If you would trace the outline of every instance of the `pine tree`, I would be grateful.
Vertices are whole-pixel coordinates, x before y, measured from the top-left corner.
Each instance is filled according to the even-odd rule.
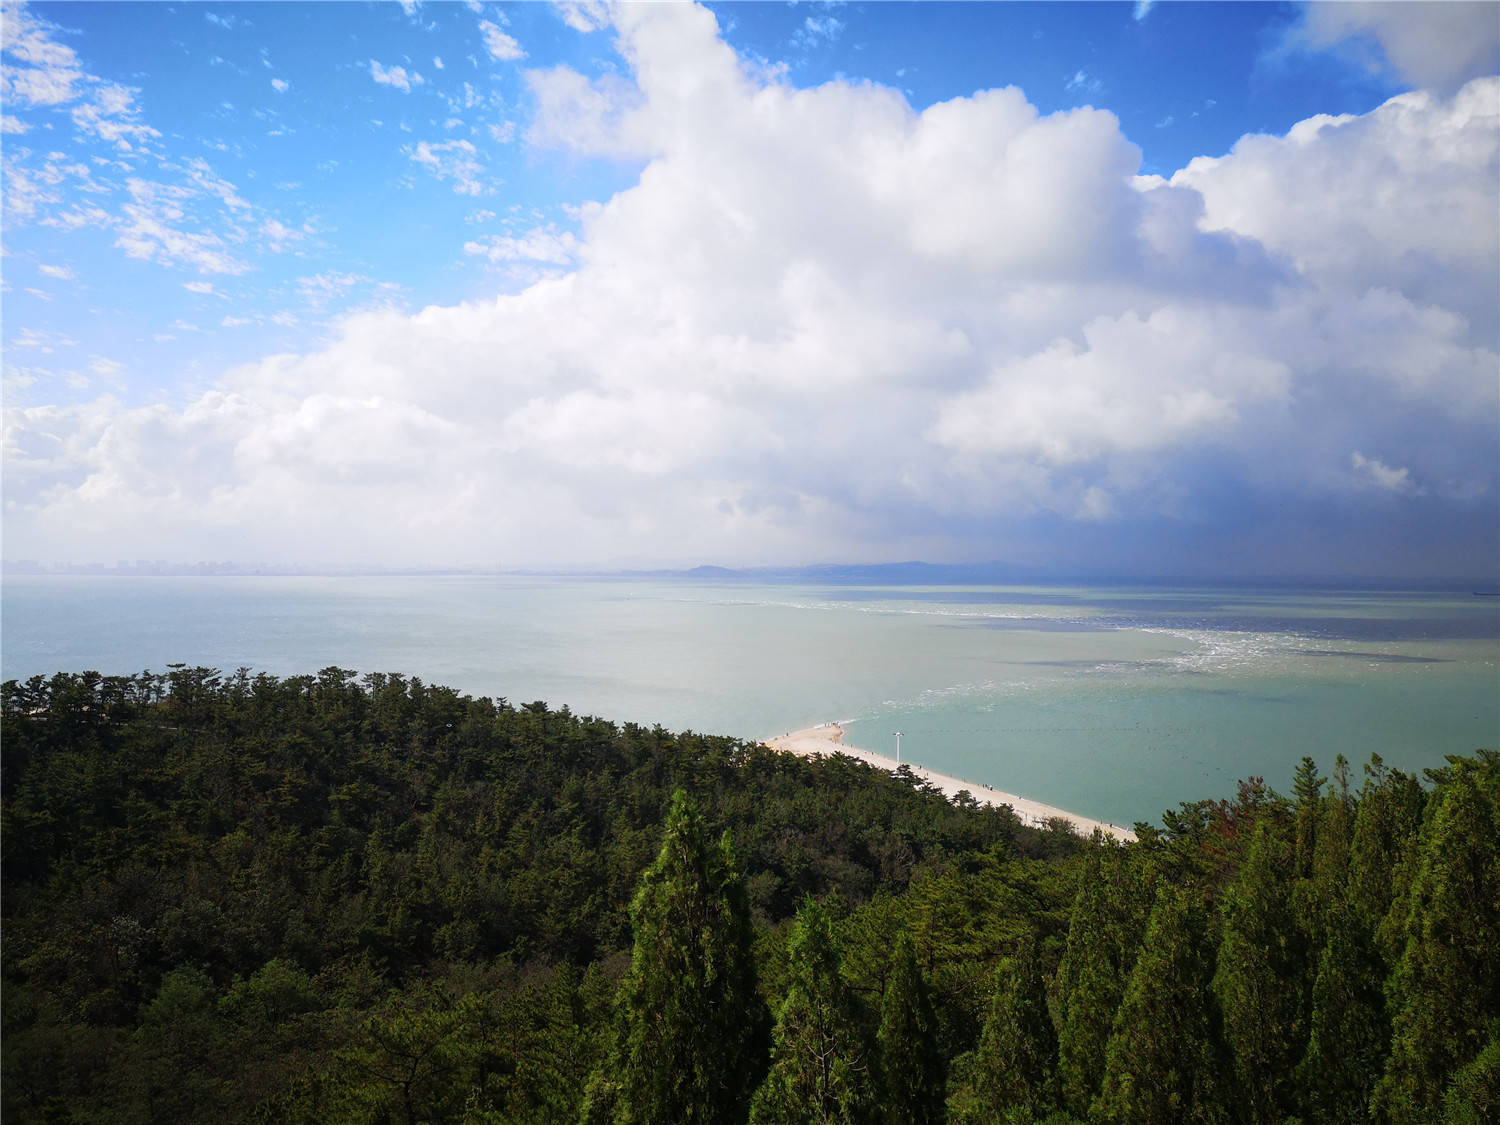
[[[1055,1110],[1059,1101],[1056,1034],[1046,1004],[1045,988],[1036,954],[1034,938],[1029,931],[1024,934],[1013,956],[1002,963],[996,977],[994,999],[983,1030],[975,1061],[977,1103],[996,1118],[1020,1108],[1039,1118]]]
[[[1290,851],[1267,817],[1258,822],[1248,859],[1222,900],[1223,931],[1212,985],[1223,1012],[1224,1037],[1231,1051],[1248,1122],[1277,1122],[1292,1112],[1293,1092],[1289,1079],[1304,1045],[1303,985],[1307,972],[1301,939],[1287,901],[1287,885],[1282,874],[1287,870]]]
[[[1444,1090],[1460,1069],[1469,1065],[1500,1032],[1500,806],[1500,753],[1480,751],[1477,759],[1450,758],[1451,766],[1440,772],[1404,908],[1406,945],[1386,991],[1392,1015],[1392,1054],[1371,1102],[1377,1120],[1399,1124],[1438,1121],[1443,1108]]]
[[[764,1069],[767,1014],[755,986],[748,904],[727,834],[716,849],[707,843],[701,816],[680,790],[673,796],[659,857],[644,873],[631,910],[635,941],[631,964],[617,994],[614,1042],[609,1059],[590,1082],[584,1109],[584,1120],[611,1121],[618,1125],[652,1125],[664,1121],[711,1124],[744,1122],[748,1099]]]
[[[841,975],[840,956],[829,915],[811,898],[802,906],[789,946],[789,988],[775,1023],[771,1067],[750,1105],[751,1125],[801,1125],[805,1123],[862,1123],[875,1119],[877,1082],[871,1071],[872,1054],[863,1036],[853,998]]]
[[[1121,1000],[1126,972],[1123,966],[1122,931],[1125,921],[1119,902],[1120,848],[1097,833],[1085,855],[1070,921],[1066,949],[1057,974],[1059,1069],[1062,1101],[1075,1116],[1085,1116],[1101,1085],[1111,1022]]]
[[[1142,950],[1130,977],[1109,1041],[1101,1092],[1092,1109],[1091,1119],[1104,1125],[1172,1125],[1189,1121],[1199,1125],[1224,1125],[1236,1117],[1229,1109],[1230,1095],[1221,1078],[1230,1065],[1222,1043],[1210,985],[1213,957],[1204,907],[1193,892],[1164,887],[1153,910]]]
[[[884,994],[878,1038],[884,1094],[884,1116],[889,1125],[934,1125],[944,1120],[944,1061],[937,1042],[936,1017],[910,934],[903,932],[898,940]]]

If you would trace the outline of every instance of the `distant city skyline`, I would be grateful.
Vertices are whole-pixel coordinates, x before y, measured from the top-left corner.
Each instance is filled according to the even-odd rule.
[[[264,559],[292,569],[627,569],[925,561],[1125,575],[1484,579],[1500,567],[1500,8],[1489,3],[460,4],[3,4],[4,558],[80,566],[127,560]]]

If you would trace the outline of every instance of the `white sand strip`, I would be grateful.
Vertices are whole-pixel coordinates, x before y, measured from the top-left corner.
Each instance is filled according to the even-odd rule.
[[[1089,835],[1096,828],[1123,841],[1133,841],[1137,838],[1132,830],[1086,818],[1036,801],[999,791],[987,786],[932,772],[908,761],[904,763],[914,775],[952,798],[965,789],[980,804],[1009,806],[1023,823],[1044,828],[1053,818],[1067,821],[1080,835]],[[841,753],[884,770],[895,771],[898,763],[892,758],[843,743],[843,729],[836,721],[766,740],[765,745],[772,749],[807,757]]]

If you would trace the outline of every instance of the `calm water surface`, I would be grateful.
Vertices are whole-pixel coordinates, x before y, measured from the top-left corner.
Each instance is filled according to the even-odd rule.
[[[1340,751],[1358,768],[1373,751],[1409,771],[1441,764],[1444,755],[1500,745],[1500,599],[1457,594],[1021,587],[841,587],[502,577],[302,578],[7,577],[0,589],[0,668],[5,678],[90,669],[111,674],[163,669],[171,662],[297,675],[335,664],[362,672],[395,671],[514,702],[538,700],[607,718],[760,738],[831,719],[844,719],[851,743],[889,752],[900,729],[904,759],[1116,823],[1151,820],[1180,801],[1232,795],[1236,779],[1257,774],[1284,791],[1303,753],[1328,768]]]

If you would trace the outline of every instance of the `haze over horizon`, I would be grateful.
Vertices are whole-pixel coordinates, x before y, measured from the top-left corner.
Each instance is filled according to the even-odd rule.
[[[1500,567],[1500,4],[491,4],[4,4],[4,557],[65,561],[229,559],[393,567],[615,568],[986,561],[1078,572],[1471,579]]]

